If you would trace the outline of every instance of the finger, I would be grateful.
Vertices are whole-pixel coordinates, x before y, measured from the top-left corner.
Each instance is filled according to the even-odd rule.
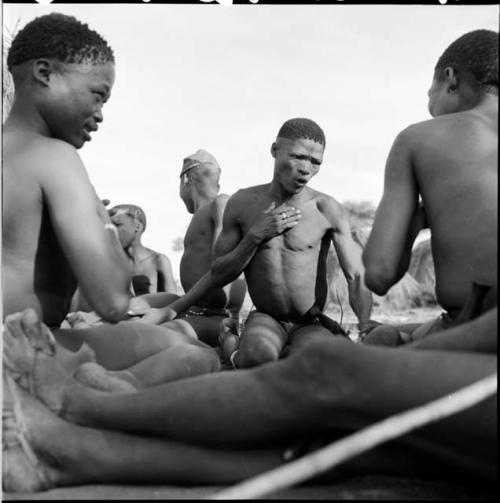
[[[301,218],[301,217],[300,213],[296,213],[294,214],[285,216],[285,218],[283,214],[281,217],[282,223],[287,225],[291,223],[298,223],[298,222]]]
[[[282,206],[277,207],[273,212],[274,214],[279,215],[283,218],[285,218],[296,215],[300,215],[301,214],[300,210],[292,206],[280,205]]]
[[[268,213],[272,212],[275,208],[276,207],[276,203],[273,201],[270,205],[264,212],[264,213]]]

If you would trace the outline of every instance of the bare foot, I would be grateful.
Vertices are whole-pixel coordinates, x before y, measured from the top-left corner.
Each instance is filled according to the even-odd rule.
[[[3,360],[5,367],[19,378],[27,374],[31,370],[36,352],[40,352],[50,357],[54,355],[56,351],[56,344],[53,336],[49,329],[39,321],[37,313],[32,309],[27,309],[21,313],[10,314],[5,318],[3,334],[4,351]]]
[[[137,392],[137,388],[130,382],[122,378],[118,374],[122,374],[107,370],[94,362],[88,362],[79,367],[73,376],[76,380],[85,385],[102,391],[121,393]]]
[[[48,489],[57,485],[65,485],[76,482],[69,474],[65,468],[68,464],[64,454],[67,450],[72,437],[78,437],[75,427],[61,420],[47,409],[43,405],[20,388],[11,377],[4,373],[3,384],[3,404],[2,417],[3,443],[2,462],[2,487],[5,492],[34,492]]]
[[[56,351],[56,347],[49,329],[41,322],[33,309],[28,309],[20,313],[10,315],[6,318],[3,336],[4,348],[3,360],[6,371],[20,386],[42,401],[47,407],[58,415],[62,415],[66,399],[77,394],[80,389],[86,389],[74,380],[65,368],[54,355]]]

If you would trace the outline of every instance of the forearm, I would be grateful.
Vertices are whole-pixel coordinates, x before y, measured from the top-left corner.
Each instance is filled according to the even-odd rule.
[[[348,289],[350,306],[356,315],[360,323],[370,320],[372,308],[372,294],[365,286],[361,275],[357,274],[352,280],[348,280]]]
[[[217,288],[217,286],[214,281],[212,275],[209,271],[187,292],[165,308],[165,310],[172,310],[179,314],[187,310],[191,306],[196,304],[200,300],[208,295]]]
[[[488,353],[496,353],[497,349],[497,309],[494,308],[474,320],[436,334],[432,334],[415,342],[402,346],[408,349],[425,349],[455,351],[477,352]]]
[[[410,223],[406,240],[398,266],[397,271],[397,282],[401,279],[409,269],[412,253],[413,245],[420,231],[427,227],[423,206],[419,205]]]
[[[218,258],[213,262],[211,269],[212,278],[217,287],[221,288],[238,278],[252,259],[260,244],[261,240],[250,233],[248,233],[233,250],[225,255]]]

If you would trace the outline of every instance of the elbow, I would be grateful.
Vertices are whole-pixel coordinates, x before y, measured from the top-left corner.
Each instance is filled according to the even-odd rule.
[[[379,296],[385,295],[390,288],[395,282],[392,271],[387,268],[381,267],[367,267],[365,271],[364,281],[367,288],[374,293]]]
[[[123,320],[129,306],[130,299],[128,295],[121,295],[119,296],[113,296],[113,298],[98,303],[94,308],[101,318],[108,322],[112,323],[116,323]]]
[[[381,296],[385,295],[390,288],[392,286],[398,281],[396,269],[386,260],[382,257],[376,257],[365,248],[362,256],[362,260],[364,265],[364,283],[368,289],[377,295]]]

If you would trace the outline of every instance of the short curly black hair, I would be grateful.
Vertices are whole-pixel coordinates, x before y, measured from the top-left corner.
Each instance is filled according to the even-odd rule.
[[[277,136],[280,138],[284,138],[293,140],[303,138],[312,140],[324,146],[326,145],[326,139],[323,131],[318,124],[311,120],[306,118],[294,118],[286,121],[280,129]]]
[[[87,24],[82,23],[74,17],[58,13],[52,13],[34,19],[21,29],[12,41],[7,58],[7,64],[9,71],[15,66],[36,58],[53,58],[64,63],[101,63],[114,62],[114,54],[107,42],[96,32],[90,29]]]
[[[438,73],[447,67],[452,67],[457,71],[464,70],[470,72],[481,86],[494,86],[498,87],[498,64],[499,52],[498,33],[492,30],[480,29],[466,33],[450,44],[441,56],[436,64],[435,69]]]

